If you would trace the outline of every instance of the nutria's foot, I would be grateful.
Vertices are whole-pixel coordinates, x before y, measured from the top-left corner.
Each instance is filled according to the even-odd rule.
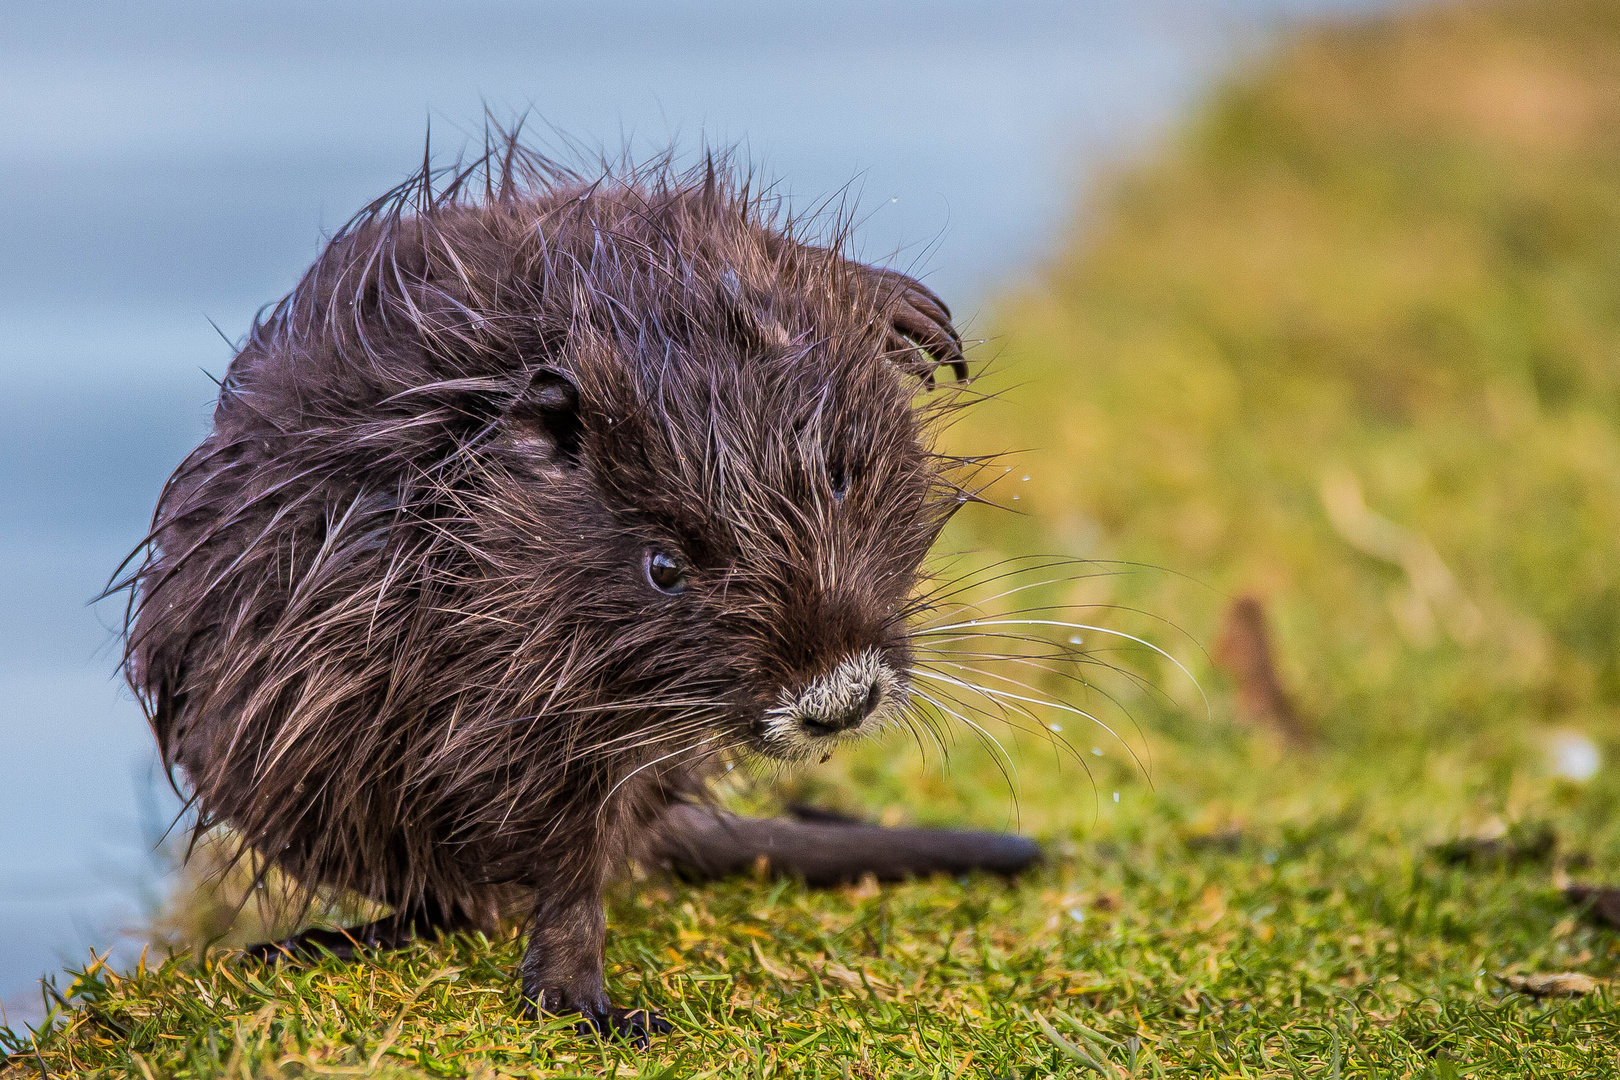
[[[656,1012],[645,1009],[626,1009],[609,1006],[605,1008],[585,1013],[575,1027],[579,1034],[586,1035],[594,1033],[602,1037],[624,1039],[639,1050],[649,1049],[651,1034],[669,1034],[674,1028]]]
[[[548,992],[544,996],[550,1000],[542,1010],[525,994],[520,1014],[527,1019],[537,1019],[541,1013],[558,1016],[579,1015],[574,1029],[580,1036],[595,1035],[604,1038],[624,1039],[637,1048],[645,1050],[650,1046],[650,1035],[671,1033],[673,1026],[656,1012],[648,1009],[624,1009],[607,1004],[579,1007],[559,1003],[556,992]]]

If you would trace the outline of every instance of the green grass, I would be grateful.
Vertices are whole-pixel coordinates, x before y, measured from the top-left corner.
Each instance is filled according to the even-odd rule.
[[[66,983],[49,1033],[4,1035],[5,1075],[406,1075],[1454,1077],[1620,1075],[1620,989],[1539,1001],[1507,989],[1501,975],[1581,971],[1604,982],[1620,971],[1620,939],[1561,898],[1561,875],[1620,884],[1620,774],[1610,765],[1586,782],[1560,777],[1546,751],[1557,734],[1578,734],[1620,762],[1620,142],[1620,6],[1584,0],[1527,0],[1424,11],[1304,33],[1215,95],[1157,155],[1115,176],[1048,267],[996,304],[990,401],[954,429],[960,449],[1027,447],[995,490],[1017,515],[974,508],[946,541],[989,560],[1033,553],[1130,562],[1021,593],[1159,643],[1198,677],[1210,704],[1170,665],[1144,650],[1097,653],[1128,673],[1043,687],[1115,725],[1121,740],[1055,712],[1079,761],[1032,734],[999,728],[1018,772],[1012,783],[985,747],[963,736],[948,766],[895,738],[768,788],[740,785],[735,800],[760,810],[789,797],[834,804],[889,822],[1012,824],[1050,841],[1051,863],[1014,885],[981,879],[814,893],[786,883],[624,886],[611,900],[607,977],[617,1002],[655,1006],[677,1026],[647,1054],[574,1036],[566,1024],[515,1021],[518,938],[430,943],[365,964],[259,969],[218,948],[117,975],[98,966]],[[1260,598],[1307,735],[1302,746],[1241,718],[1232,677],[1206,655],[1236,594]],[[1558,840],[1519,859],[1460,861],[1436,844],[1502,826]]]
[[[1610,954],[1611,936],[1575,918],[1548,884],[1545,866],[1480,870],[1440,865],[1399,828],[1356,810],[1208,837],[1166,824],[1174,813],[1144,798],[1143,812],[1065,853],[1057,865],[1013,888],[991,879],[814,894],[791,884],[743,882],[693,890],[652,884],[613,899],[609,981],[618,1000],[657,1006],[678,1028],[646,1054],[573,1036],[566,1024],[517,1021],[511,974],[520,942],[458,939],[390,955],[379,964],[262,968],[219,956],[202,963],[182,959],[120,977],[97,969],[64,988],[76,1003],[40,1051],[53,1075],[338,1075],[342,1073],[701,1076],[1082,1076],[1098,1070],[1074,1060],[1040,1024],[1097,1060],[1104,1075],[1305,1076],[1356,1075],[1613,1076],[1620,1014],[1607,994],[1545,1005],[1506,990],[1495,977],[1507,970],[1564,970]],[[38,1067],[31,1054],[17,1055],[16,1072]]]

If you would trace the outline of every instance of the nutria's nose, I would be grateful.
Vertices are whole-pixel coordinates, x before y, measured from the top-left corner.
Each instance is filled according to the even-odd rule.
[[[779,705],[764,712],[758,732],[760,740],[756,748],[769,755],[794,760],[829,754],[832,747],[880,727],[884,716],[907,692],[906,686],[876,649],[868,649],[845,657],[804,684],[782,689]]]
[[[856,686],[857,693],[851,695],[850,703],[840,709],[831,710],[803,719],[804,727],[813,735],[830,735],[857,727],[877,709],[882,700],[883,690],[881,683],[875,679],[870,679],[864,689]]]

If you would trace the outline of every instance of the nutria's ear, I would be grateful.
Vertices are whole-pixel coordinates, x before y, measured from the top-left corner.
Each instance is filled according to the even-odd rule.
[[[916,280],[898,272],[876,267],[862,267],[876,293],[876,300],[889,317],[884,343],[885,354],[903,370],[916,375],[931,389],[935,386],[935,372],[941,366],[949,366],[956,381],[964,381],[969,377],[960,336],[952,323],[949,308],[933,292]]]
[[[556,368],[543,366],[533,371],[526,386],[513,399],[503,411],[502,423],[507,439],[513,448],[530,455],[545,464],[575,465],[578,461],[582,431],[578,389],[569,373]]]

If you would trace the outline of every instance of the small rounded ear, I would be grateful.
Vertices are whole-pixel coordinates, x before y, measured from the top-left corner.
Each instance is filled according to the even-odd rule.
[[[960,336],[952,323],[949,309],[941,299],[918,281],[896,271],[875,267],[862,267],[875,288],[877,301],[887,314],[888,324],[884,345],[885,354],[903,370],[917,375],[930,390],[935,386],[935,373],[940,366],[949,366],[956,381],[966,381],[969,373]]]
[[[578,388],[569,374],[558,368],[542,366],[532,372],[526,385],[512,400],[502,413],[501,424],[511,445],[544,463],[572,466],[578,463],[583,425],[580,417]]]

